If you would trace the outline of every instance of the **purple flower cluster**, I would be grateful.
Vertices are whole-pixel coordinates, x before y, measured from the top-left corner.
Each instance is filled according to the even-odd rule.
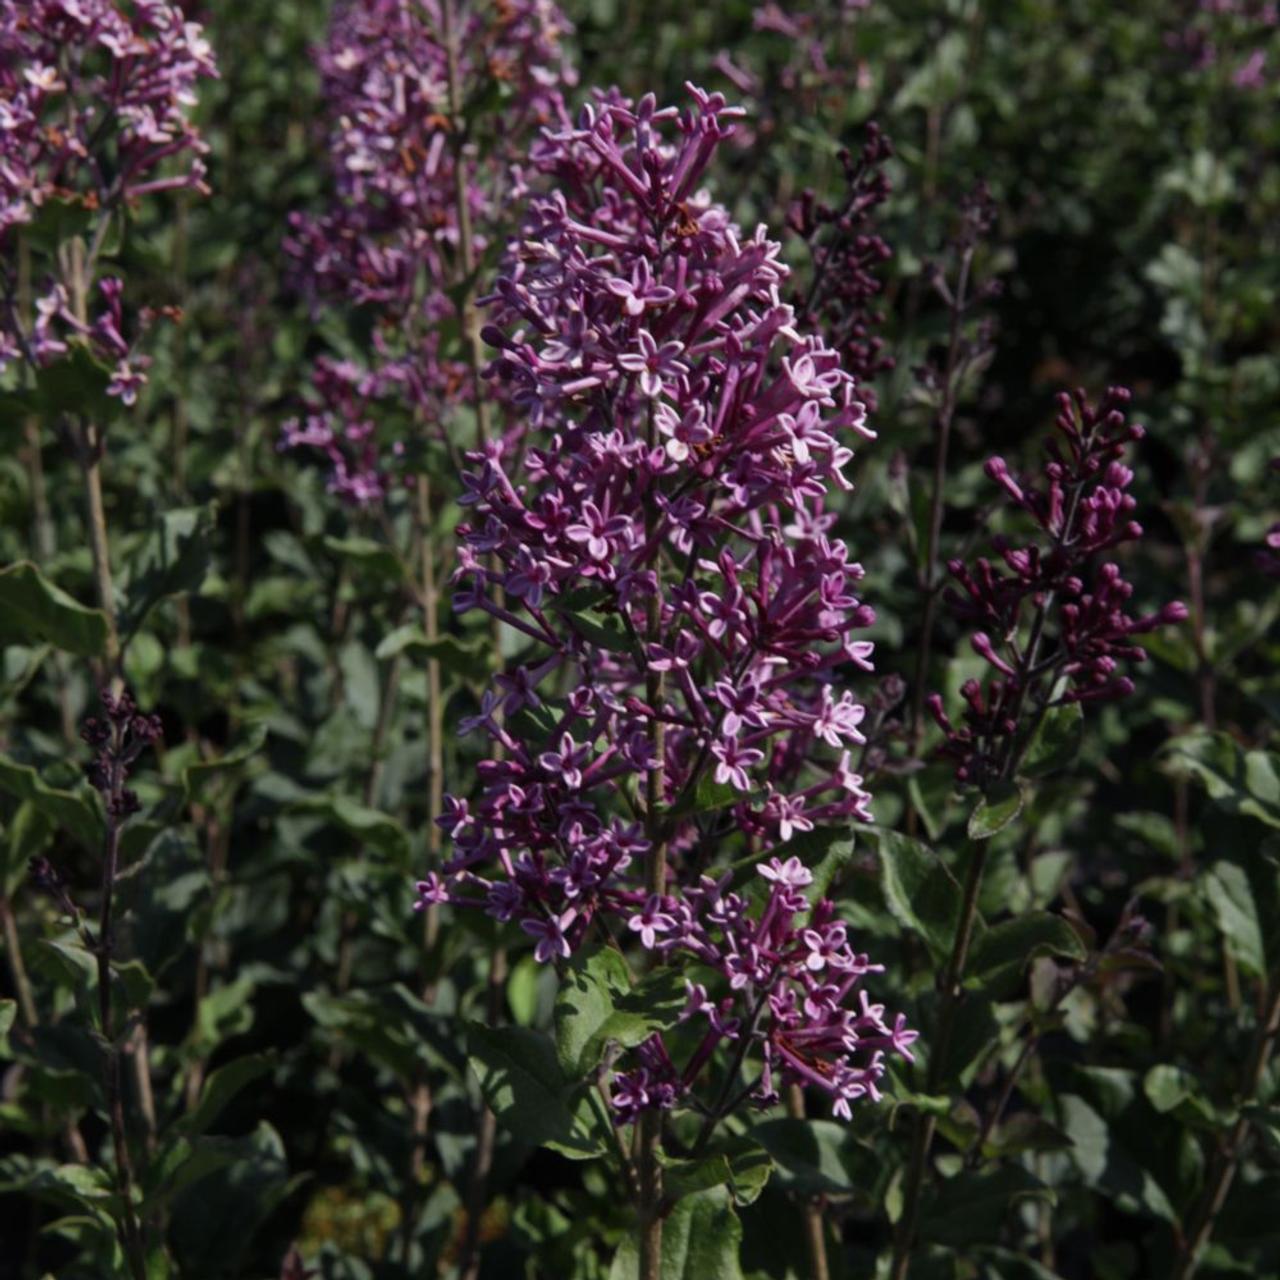
[[[756,869],[770,887],[762,911],[754,915],[747,898],[728,889],[732,876],[706,877],[677,896],[651,897],[629,923],[645,947],[664,955],[686,954],[715,971],[727,984],[727,993],[718,1000],[708,995],[705,984],[685,980],[689,998],[681,1019],[707,1028],[682,1070],[676,1070],[660,1037],[653,1037],[641,1050],[637,1067],[616,1077],[612,1094],[619,1123],[630,1121],[644,1108],[670,1109],[678,1104],[721,1044],[738,1045],[746,1035],[759,1041],[762,1070],[745,1092],[757,1106],[777,1103],[780,1083],[797,1082],[824,1090],[833,1098],[833,1114],[849,1120],[851,1103],[864,1096],[877,1101],[887,1052],[914,1062],[910,1047],[918,1037],[900,1014],[886,1024],[883,1006],[872,1004],[858,984],[865,975],[884,970],[848,945],[847,926],[834,918],[833,904],[823,900],[812,908],[804,890],[812,883],[812,874],[795,856],[771,859]]]
[[[869,1025],[842,1011],[853,959],[803,1019],[830,1032],[791,1057],[784,1050],[811,993],[799,973],[814,973],[797,920],[809,904],[773,896],[759,917],[704,870],[729,847],[758,856],[817,825],[868,817],[869,798],[853,763],[865,709],[838,687],[847,671],[870,668],[871,644],[855,636],[874,616],[854,592],[863,572],[831,530],[823,496],[852,456],[842,436],[871,437],[854,381],[822,339],[801,334],[781,293],[788,275],[764,229],[745,237],[698,183],[737,115],[720,96],[689,87],[694,106],[679,112],[601,92],[572,127],[546,131],[531,160],[543,178],[491,297],[486,339],[500,351],[489,372],[526,430],[477,454],[465,478],[455,608],[486,610],[529,643],[523,662],[500,677],[464,730],[482,729],[498,749],[478,767],[484,790],[476,803],[450,797],[441,823],[454,842],[453,858],[421,885],[424,900],[477,906],[533,936],[540,961],[561,961],[616,916],[646,949],[689,956],[718,969],[729,992],[715,1017],[766,1044],[766,1069],[818,1083],[845,1100],[883,1069],[875,1055],[858,1069],[848,1061]],[[657,1085],[662,1045],[651,1045],[621,1111],[677,1097]],[[846,958],[824,906],[809,924]],[[671,861],[658,886],[640,874]],[[801,1071],[806,1054],[827,1064]]]
[[[104,797],[110,817],[120,822],[139,810],[137,795],[125,786],[135,761],[147,747],[162,738],[162,726],[158,716],[142,714],[127,689],[116,695],[105,689],[100,692],[106,719],[89,718],[82,728],[81,737],[96,753],[88,769],[89,781]]]
[[[137,349],[158,318],[177,321],[181,315],[179,308],[141,309],[131,338],[126,338],[123,299],[124,284],[120,277],[104,277],[98,281],[99,308],[90,321],[83,323],[76,317],[67,285],[57,281],[36,304],[34,320],[28,333],[16,327],[10,334],[0,333],[0,373],[10,360],[25,356],[34,367],[43,367],[69,354],[70,343],[78,340],[101,365],[111,368],[106,393],[119,398],[126,405],[133,405],[147,380],[146,371],[152,360]]]
[[[875,230],[874,212],[887,200],[893,188],[883,168],[893,153],[891,142],[873,121],[867,125],[865,144],[857,157],[842,149],[839,156],[845,179],[845,191],[838,208],[817,199],[813,192],[806,190],[792,206],[787,226],[810,247],[813,275],[801,308],[803,317],[823,326],[829,344],[841,353],[844,367],[854,376],[870,413],[878,406],[869,384],[878,374],[893,368],[894,363],[877,332],[885,318],[875,307],[884,283],[877,272],[892,256],[892,249]]]
[[[78,210],[101,231],[114,210],[161,191],[190,188],[205,192],[203,159],[206,147],[190,118],[199,79],[218,75],[212,53],[198,24],[186,21],[179,6],[160,0],[0,0],[0,263],[7,309],[0,321],[0,369],[21,356],[40,366],[65,355],[69,339],[86,338],[92,351],[115,368],[108,391],[130,404],[145,381],[144,367],[122,335],[119,281],[103,280],[104,310],[92,323],[70,301],[75,282],[57,275],[49,280],[29,333],[20,324],[13,304],[17,255],[13,252],[14,234],[54,203]]]
[[[1267,43],[1280,26],[1280,8],[1274,0],[1197,0],[1194,13],[1188,17],[1184,26],[1165,35],[1166,44],[1187,59],[1194,70],[1203,71],[1221,65],[1229,67],[1231,84],[1237,89],[1251,91],[1264,89],[1270,81]]]
[[[960,589],[948,588],[944,598],[956,618],[979,628],[970,639],[974,650],[995,672],[986,682],[967,680],[961,691],[967,705],[962,726],[952,724],[937,693],[929,697],[930,710],[946,735],[945,752],[957,760],[959,781],[981,787],[1010,775],[1028,733],[1052,705],[1123,698],[1134,690],[1132,679],[1120,673],[1120,664],[1146,658],[1134,637],[1188,617],[1185,606],[1173,601],[1152,614],[1134,617],[1128,611],[1133,589],[1115,562],[1095,562],[1121,543],[1141,538],[1143,528],[1132,518],[1136,500],[1127,492],[1134,474],[1122,461],[1129,445],[1142,438],[1143,428],[1126,420],[1130,393],[1124,388],[1109,388],[1095,408],[1081,392],[1060,395],[1056,426],[1061,438],[1049,443],[1041,488],[1015,478],[1002,458],[992,457],[984,468],[1016,507],[1029,514],[1041,534],[1025,546],[999,535],[992,540],[1001,563],[980,557],[972,567],[956,559],[947,564]]]
[[[159,190],[203,186],[205,146],[189,117],[198,79],[217,74],[212,52],[198,24],[185,21],[181,8],[164,0],[0,0],[0,236],[28,221],[51,198],[79,200],[96,209],[118,200],[129,202]],[[161,164],[176,159],[182,162],[173,173],[159,174]]]
[[[574,82],[558,42],[571,26],[549,0],[503,0],[459,5],[458,70],[464,104],[493,93],[500,105],[465,122],[450,118],[449,53],[439,0],[343,0],[334,9],[327,42],[316,52],[330,118],[328,148],[334,183],[333,199],[322,215],[294,214],[285,247],[297,265],[298,280],[316,305],[333,303],[368,309],[375,321],[366,370],[324,361],[317,365],[309,411],[284,427],[282,446],[318,449],[330,465],[329,488],[357,505],[379,501],[385,493],[391,461],[380,448],[365,407],[372,401],[390,399],[435,422],[470,393],[466,365],[445,335],[458,307],[449,290],[465,284],[459,256],[458,165],[463,166],[466,209],[480,251],[503,223],[503,210],[521,181],[510,160],[537,127],[561,115],[560,86]]]
[[[1264,539],[1264,544],[1256,556],[1256,562],[1263,573],[1272,578],[1280,580],[1280,521],[1270,527]],[[1280,475],[1280,456],[1270,461],[1269,470]]]

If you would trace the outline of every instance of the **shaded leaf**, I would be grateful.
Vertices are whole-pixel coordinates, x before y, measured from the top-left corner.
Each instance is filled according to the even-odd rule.
[[[1234,863],[1220,861],[1214,865],[1204,877],[1205,890],[1228,949],[1237,962],[1255,976],[1265,976],[1267,969],[1262,926],[1249,878],[1245,870]]]
[[[272,1070],[275,1064],[274,1054],[255,1054],[231,1061],[212,1072],[205,1081],[195,1108],[177,1122],[177,1130],[188,1136],[194,1136],[207,1130],[230,1101],[250,1083]]]
[[[209,567],[215,520],[214,506],[206,506],[168,510],[130,559],[126,576],[125,603],[121,619],[122,632],[128,636],[136,632],[151,609],[162,600],[170,596],[195,592],[201,587]]]
[[[1124,1147],[1111,1125],[1080,1096],[1068,1093],[1059,1100],[1063,1128],[1073,1144],[1069,1153],[1088,1185],[1104,1193],[1122,1210],[1132,1213],[1144,1213],[1172,1222],[1177,1222],[1177,1213],[1157,1179]]]
[[[0,643],[32,645],[47,643],[80,657],[101,657],[105,653],[108,636],[108,621],[103,611],[85,607],[44,577],[32,562],[21,561],[0,571]]]
[[[1081,705],[1077,702],[1049,708],[1041,720],[1020,762],[1019,774],[1029,777],[1041,777],[1068,768],[1076,759],[1083,740],[1084,718]]]
[[[1055,1201],[1054,1193],[1028,1171],[1015,1164],[1007,1164],[993,1170],[973,1171],[966,1170],[944,1181],[922,1206],[919,1231],[923,1238],[941,1243],[959,1245],[998,1236],[1001,1225],[1013,1204],[1027,1197]]]
[[[468,1061],[489,1106],[502,1126],[520,1140],[535,1146],[546,1145],[575,1160],[600,1155],[602,1146],[586,1105],[576,1100],[574,1086],[561,1072],[553,1043],[544,1033],[525,1027],[489,1028],[477,1023],[467,1023]]]
[[[814,1120],[787,1117],[764,1121],[750,1129],[750,1137],[764,1149],[776,1164],[779,1178],[785,1185],[802,1193],[849,1192],[855,1188],[840,1152],[849,1138],[848,1129],[834,1121]]]
[[[0,755],[0,789],[17,798],[27,801],[56,827],[75,837],[85,848],[95,852],[100,849],[105,835],[105,822],[95,793],[86,787],[78,793],[48,786],[33,767],[21,764]]]
[[[690,1195],[679,1202],[663,1223],[660,1274],[664,1280],[741,1280],[742,1274],[738,1256],[742,1237],[742,1229],[725,1190],[717,1188]],[[639,1275],[638,1247],[634,1237],[628,1237],[615,1254],[609,1273],[609,1280],[636,1280]]]
[[[242,734],[237,742],[218,757],[193,763],[183,768],[182,781],[184,793],[188,800],[200,797],[206,782],[249,761],[261,751],[266,741],[268,730],[265,724],[259,723],[250,727]]]
[[[967,832],[970,839],[975,840],[989,839],[1012,823],[1021,813],[1024,803],[1024,797],[1021,789],[1015,782],[998,784],[980,800],[970,815],[967,826]]]
[[[1179,738],[1166,751],[1166,768],[1178,776],[1197,776],[1215,802],[1228,811],[1256,819],[1274,828],[1280,828],[1280,758],[1275,753],[1258,750],[1246,751],[1226,733],[1198,733]]]
[[[975,946],[968,969],[967,985],[1001,986],[1017,980],[1033,959],[1044,955],[1061,956],[1076,962],[1084,962],[1088,952],[1078,934],[1064,918],[1047,912],[1034,911],[990,927]]]

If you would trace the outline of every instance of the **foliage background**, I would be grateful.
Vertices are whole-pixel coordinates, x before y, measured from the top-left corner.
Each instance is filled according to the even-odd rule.
[[[948,315],[927,287],[926,264],[945,259],[963,195],[985,182],[999,212],[978,269],[1002,287],[980,310],[994,343],[964,384],[946,490],[945,553],[971,550],[1004,521],[980,465],[993,452],[1032,465],[1062,386],[1127,383],[1146,426],[1135,487],[1147,536],[1125,567],[1151,607],[1202,586],[1192,625],[1152,636],[1138,696],[1092,713],[1074,766],[1039,786],[1016,828],[1000,836],[979,907],[986,917],[1065,906],[1106,939],[1133,898],[1152,925],[1155,968],[1085,985],[1041,1022],[1021,962],[965,1006],[971,1058],[941,1100],[918,1099],[908,1079],[845,1131],[814,1123],[741,1216],[747,1275],[805,1275],[798,1203],[826,1197],[835,1276],[870,1276],[889,1238],[909,1130],[903,1103],[938,1106],[946,1151],[962,1152],[1020,1049],[1027,1011],[1038,1029],[1032,1062],[980,1176],[948,1166],[912,1276],[1129,1277],[1164,1274],[1241,1103],[1254,1107],[1252,1136],[1202,1275],[1280,1273],[1274,1072],[1253,1099],[1238,1098],[1238,1073],[1280,970],[1274,726],[1280,699],[1276,592],[1253,558],[1276,514],[1280,447],[1280,177],[1275,82],[1246,92],[1231,83],[1231,57],[1200,71],[1168,39],[1202,18],[1192,6],[1117,6],[1098,0],[915,0],[850,12],[832,2],[807,13],[834,73],[818,75],[797,40],[755,28],[753,4],[569,3],[581,80],[675,100],[685,79],[723,89],[752,108],[753,125],[716,180],[742,222],[779,225],[800,189],[839,194],[837,151],[875,118],[895,141],[894,190],[878,228],[893,247],[883,331],[897,367],[881,378],[876,444],[861,451],[845,525],[878,609],[879,671],[911,678],[921,612],[908,528],[923,521],[936,405],[917,372],[944,347]],[[165,1132],[219,1067],[234,1066],[205,1166],[155,1175],[178,1275],[276,1276],[293,1242],[325,1278],[447,1274],[463,1246],[478,1101],[459,1027],[493,1009],[520,1025],[550,1025],[551,977],[517,951],[502,990],[487,990],[489,935],[457,919],[425,955],[411,882],[425,865],[425,668],[412,647],[393,655],[405,607],[400,567],[373,521],[332,503],[318,474],[275,448],[317,352],[345,350],[360,318],[314,320],[290,283],[280,245],[289,211],[316,207],[326,186],[317,81],[308,54],[327,22],[321,0],[234,0],[205,15],[223,73],[201,100],[214,195],[152,205],[121,251],[126,276],[187,317],[163,339],[141,403],[113,424],[106,478],[111,534],[129,598],[159,597],[130,646],[125,669],[142,705],[164,717],[166,747],[141,782],[145,815],[130,828],[132,948],[150,975],[147,1028]],[[99,1276],[80,1192],[38,1174],[68,1111],[88,1111],[86,1139],[99,1143],[92,1043],[73,1015],[80,985],[55,905],[23,883],[28,856],[46,851],[76,886],[95,883],[95,857],[2,778],[3,894],[43,1016],[31,1034],[11,1033],[0,1120],[0,1276]],[[501,1133],[480,1232],[485,1276],[605,1277],[630,1220],[604,1173]],[[14,642],[0,669],[0,774],[34,764],[50,788],[77,789],[84,753],[63,732],[89,712],[96,692],[87,664]],[[887,969],[879,989],[927,1028],[935,966],[915,900],[886,875],[869,838],[846,879],[841,908]],[[896,770],[892,751],[876,784],[878,826],[899,831],[912,804],[930,843],[953,850],[966,814],[945,766]],[[92,586],[74,469],[47,430],[39,438],[48,497],[48,577],[84,601]],[[0,420],[0,558],[27,559],[39,511],[22,420]],[[467,713],[496,656],[454,620],[441,609],[448,723]],[[962,631],[943,620],[931,685],[951,691],[979,668]],[[714,63],[722,51],[758,79],[758,95],[734,90]],[[448,734],[445,778],[466,777],[469,743]],[[164,547],[184,554],[159,590],[145,571]],[[446,502],[435,517],[446,536],[457,512]],[[334,980],[349,945],[350,989]]]

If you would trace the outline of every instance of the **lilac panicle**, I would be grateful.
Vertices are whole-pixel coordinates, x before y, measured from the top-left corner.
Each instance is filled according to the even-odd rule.
[[[461,281],[457,168],[463,165],[465,197],[478,251],[505,235],[504,208],[521,178],[511,162],[536,128],[561,116],[560,89],[574,80],[559,41],[572,27],[549,0],[500,0],[458,4],[459,73],[464,102],[495,91],[501,107],[476,115],[460,148],[449,107],[448,58],[441,7],[435,0],[343,0],[334,9],[326,42],[315,52],[327,107],[332,196],[323,213],[293,215],[286,244],[299,285],[317,308],[332,305],[367,309],[375,323],[365,363],[318,361],[308,411],[284,426],[282,447],[315,449],[329,465],[329,489],[358,506],[382,500],[394,459],[380,446],[372,424],[392,406],[406,406],[424,420],[439,421],[470,393],[468,368],[442,336],[458,307],[450,292]]]
[[[99,221],[160,191],[193,189],[207,194],[203,157],[208,150],[191,118],[199,80],[218,75],[213,55],[199,25],[186,20],[180,6],[159,0],[0,0],[0,264],[0,277],[9,306],[0,318],[0,368],[22,356],[38,367],[65,355],[70,341],[79,340],[114,369],[108,392],[131,404],[145,380],[146,359],[133,353],[137,335],[126,339],[119,280],[101,280],[101,309],[92,321],[79,316],[68,291],[70,282],[56,276],[46,281],[32,326],[21,328],[14,309],[17,234],[54,202],[77,207]],[[138,330],[145,330],[153,314],[144,312]]]
[[[1166,45],[1183,57],[1194,71],[1204,72],[1222,66],[1235,89],[1248,92],[1264,90],[1274,80],[1275,62],[1274,34],[1280,29],[1280,6],[1273,0],[1196,0],[1181,27],[1169,29],[1165,36]]]
[[[1134,617],[1128,611],[1133,589],[1106,554],[1121,544],[1142,537],[1142,527],[1132,518],[1137,502],[1127,491],[1134,474],[1122,461],[1130,444],[1142,438],[1143,427],[1128,422],[1129,391],[1110,387],[1095,408],[1081,391],[1059,396],[1058,439],[1050,442],[1041,485],[1016,478],[1000,456],[987,460],[985,472],[1038,527],[1039,537],[1024,546],[1000,535],[992,540],[998,559],[979,558],[971,565],[955,559],[947,566],[957,585],[943,595],[954,617],[974,628],[971,646],[995,673],[984,682],[969,680],[961,689],[966,705],[962,725],[953,724],[936,693],[929,700],[929,708],[946,736],[944,751],[958,762],[957,779],[980,788],[1011,775],[1019,746],[1049,707],[1071,703],[1120,699],[1135,687],[1121,666],[1146,658],[1136,637],[1187,617],[1186,606],[1173,601],[1150,615]]]
[[[895,365],[878,332],[885,318],[876,305],[884,284],[879,272],[892,256],[892,248],[875,230],[875,214],[893,190],[883,167],[893,154],[892,143],[873,121],[866,126],[866,139],[857,158],[843,148],[839,155],[846,185],[838,208],[821,201],[808,189],[792,204],[787,227],[807,243],[813,262],[813,277],[800,309],[802,317],[822,326],[827,342],[841,354],[843,367],[854,376],[870,413],[878,406],[869,382]]]
[[[811,907],[801,890],[811,874],[793,857],[760,865],[769,889],[757,905],[707,870],[728,844],[764,859],[797,834],[871,816],[855,760],[865,711],[841,685],[849,672],[870,669],[871,644],[857,635],[874,617],[856,593],[862,575],[823,504],[829,486],[847,487],[848,438],[871,438],[856,384],[821,338],[801,333],[782,294],[788,275],[763,227],[747,237],[701,187],[706,168],[740,112],[693,86],[685,111],[599,92],[573,124],[546,130],[532,152],[524,221],[490,297],[486,340],[500,352],[489,371],[518,428],[475,455],[465,480],[454,608],[490,612],[527,644],[522,663],[499,677],[462,731],[481,730],[496,748],[479,766],[479,800],[448,797],[441,823],[454,845],[452,858],[420,886],[422,899],[478,907],[528,933],[540,961],[564,961],[612,920],[643,949],[708,965],[718,990],[692,989],[689,1016],[706,1014],[705,1046],[680,1068],[657,1037],[618,1081],[617,1114],[673,1105],[691,1089],[718,1045],[745,1037],[760,1050],[756,1098],[771,1101],[783,1080],[824,1087],[842,1116],[853,1097],[875,1095],[886,1051],[905,1051],[911,1033],[884,1023],[877,1005],[847,1005],[869,963],[853,951],[827,903]],[[671,868],[656,892],[642,874],[658,839]],[[658,812],[646,812],[645,783],[657,787]]]
[[[89,718],[81,730],[82,739],[95,750],[94,758],[88,769],[89,782],[103,795],[109,816],[119,823],[139,810],[137,795],[126,785],[134,764],[143,751],[162,737],[162,727],[159,716],[142,714],[128,689],[117,695],[104,688],[100,695],[106,719]]]

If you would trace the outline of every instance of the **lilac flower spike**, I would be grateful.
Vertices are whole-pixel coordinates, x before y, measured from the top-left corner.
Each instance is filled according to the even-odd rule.
[[[162,191],[190,189],[206,194],[204,156],[208,150],[191,118],[199,80],[218,75],[213,53],[198,23],[187,21],[180,6],[161,0],[0,0],[0,293],[14,297],[18,232],[55,204],[85,215],[87,226],[104,230],[112,213]],[[20,357],[39,368],[65,356],[77,341],[112,370],[106,392],[130,406],[146,381],[147,358],[135,353],[137,337],[150,325],[155,313],[142,311],[132,339],[126,339],[119,279],[99,280],[101,310],[92,318],[76,313],[68,277],[56,271],[41,283],[30,332],[21,332],[16,314],[0,315],[0,372]]]
[[[503,107],[471,125],[472,136],[460,147],[449,112],[447,50],[438,0],[338,0],[317,59],[328,110],[328,144],[334,191],[324,212],[293,215],[285,249],[296,264],[298,284],[317,309],[327,305],[364,308],[376,321],[369,351],[363,362],[317,360],[307,409],[283,427],[281,448],[310,450],[327,464],[329,490],[355,506],[368,506],[383,501],[398,454],[377,438],[375,423],[409,410],[423,421],[439,422],[470,396],[472,381],[466,363],[441,334],[457,313],[449,290],[460,280],[458,178],[462,177],[468,214],[478,251],[500,234],[505,205],[522,180],[512,160],[536,128],[563,115],[559,91],[575,79],[559,42],[572,26],[549,0],[475,0],[459,4],[459,68],[464,98],[476,97],[496,83],[504,90]]]
[[[1119,545],[1142,537],[1142,527],[1132,518],[1137,502],[1127,491],[1134,474],[1122,461],[1129,444],[1142,438],[1144,428],[1127,420],[1130,392],[1111,387],[1095,407],[1079,392],[1059,396],[1058,438],[1050,443],[1042,487],[1015,478],[1002,458],[989,458],[985,472],[1038,527],[1041,535],[1023,547],[1001,536],[993,542],[1003,566],[981,557],[971,566],[957,559],[947,565],[960,590],[949,588],[944,599],[960,620],[983,627],[971,636],[971,647],[996,673],[985,685],[970,679],[960,690],[967,705],[962,726],[953,724],[936,693],[927,702],[946,738],[944,751],[958,762],[957,779],[981,787],[1010,774],[1020,745],[1050,706],[1125,698],[1135,687],[1119,664],[1144,661],[1146,654],[1133,638],[1188,617],[1184,604],[1172,602],[1150,614],[1133,618],[1127,611],[1133,590],[1116,563],[1098,559]]]
[[[904,1052],[910,1033],[892,1031],[866,1003],[845,1007],[871,964],[851,950],[831,905],[806,899],[811,872],[782,846],[794,834],[868,818],[870,800],[848,758],[864,711],[841,685],[847,673],[869,667],[870,645],[855,635],[875,617],[855,592],[863,571],[831,531],[824,496],[853,455],[845,440],[871,437],[854,381],[822,338],[800,332],[783,294],[788,275],[763,227],[748,237],[700,187],[715,150],[740,114],[717,95],[689,87],[693,105],[682,111],[599,92],[572,125],[548,128],[531,152],[524,222],[488,299],[492,381],[511,411],[513,432],[470,458],[454,608],[492,613],[528,643],[519,665],[499,678],[500,694],[537,689],[500,725],[485,711],[475,721],[501,749],[478,767],[484,791],[472,805],[452,800],[441,823],[455,846],[438,879],[422,882],[423,899],[477,907],[535,936],[540,960],[568,957],[612,920],[650,953],[705,965],[719,974],[719,993],[698,996],[706,1037],[687,1063],[673,1063],[663,1036],[653,1036],[614,1084],[618,1120],[681,1104],[722,1043],[747,1034],[757,1051],[756,1101],[770,1103],[783,1081],[821,1087],[842,1116],[856,1097],[874,1097],[887,1052]],[[705,869],[746,849],[757,855],[768,894],[747,896]],[[656,839],[666,848],[668,873],[656,890],[644,876]],[[644,798],[656,780],[658,811]]]

